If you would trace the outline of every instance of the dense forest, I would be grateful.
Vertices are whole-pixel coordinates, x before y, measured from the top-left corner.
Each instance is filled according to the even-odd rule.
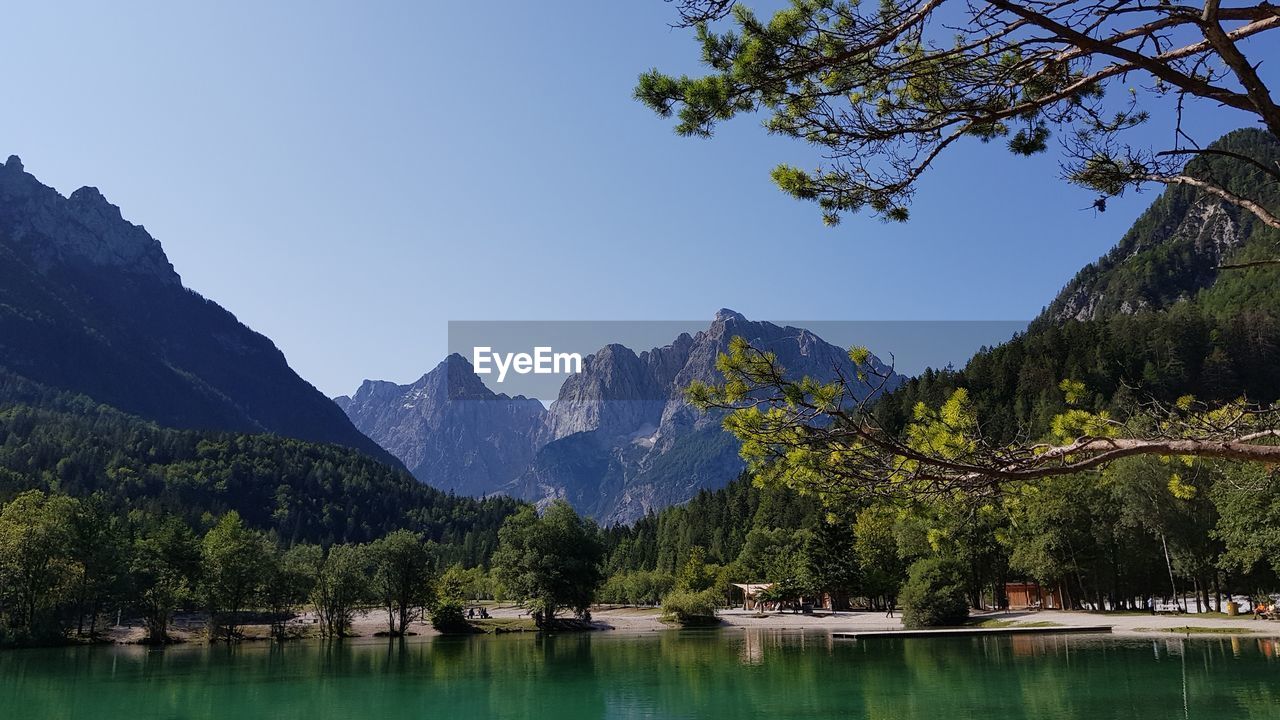
[[[507,498],[477,499],[453,496],[417,482],[409,473],[342,446],[312,443],[275,436],[166,429],[76,395],[56,391],[0,371],[0,502],[32,488],[82,497],[97,495],[110,511],[121,516],[133,512],[177,516],[193,528],[204,529],[225,513],[235,510],[250,527],[273,532],[286,543],[366,542],[398,529],[408,529],[448,548],[449,560],[474,565],[486,562],[496,545],[498,526],[521,505]]]

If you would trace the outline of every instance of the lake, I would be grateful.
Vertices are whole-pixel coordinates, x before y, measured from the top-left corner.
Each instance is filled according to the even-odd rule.
[[[1280,641],[1248,637],[1142,639],[1105,636],[1048,636],[833,640],[825,634],[727,629],[700,632],[604,633],[413,639],[405,643],[363,640],[332,644],[304,641],[283,645],[181,646],[160,650],[122,646],[8,651],[0,653],[0,716],[7,719],[296,718],[303,720],[433,718],[761,718],[1010,719],[1103,718],[1280,718]]]

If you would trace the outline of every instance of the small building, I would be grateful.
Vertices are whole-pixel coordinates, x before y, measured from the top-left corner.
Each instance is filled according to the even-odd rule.
[[[732,592],[734,604],[741,604],[745,610],[761,610],[760,603],[757,598],[760,592],[773,587],[774,583],[732,583]]]
[[[1061,596],[1058,590],[1042,586],[1036,582],[1010,582],[1005,584],[1005,595],[1007,599],[1007,607],[1011,609],[1063,609],[1064,607]]]

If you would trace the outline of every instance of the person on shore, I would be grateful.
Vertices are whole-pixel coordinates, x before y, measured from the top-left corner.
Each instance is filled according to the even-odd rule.
[[[1255,602],[1253,610],[1254,618],[1259,620],[1268,619],[1274,616],[1275,608],[1274,604],[1269,606],[1265,601],[1260,602]]]
[[[887,611],[885,617],[888,618],[895,618],[895,609],[896,603],[893,599],[888,602]]]

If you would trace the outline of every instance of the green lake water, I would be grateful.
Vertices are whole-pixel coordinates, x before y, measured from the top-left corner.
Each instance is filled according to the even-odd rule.
[[[0,652],[0,719],[296,718],[300,720],[434,718],[735,718],[830,718],[1051,720],[1061,718],[1280,718],[1280,641],[1241,637],[1132,639],[1103,636],[1042,636],[846,641],[819,634],[724,629],[719,631],[532,635],[340,643],[248,644],[238,647],[181,646],[158,651],[129,646]]]

